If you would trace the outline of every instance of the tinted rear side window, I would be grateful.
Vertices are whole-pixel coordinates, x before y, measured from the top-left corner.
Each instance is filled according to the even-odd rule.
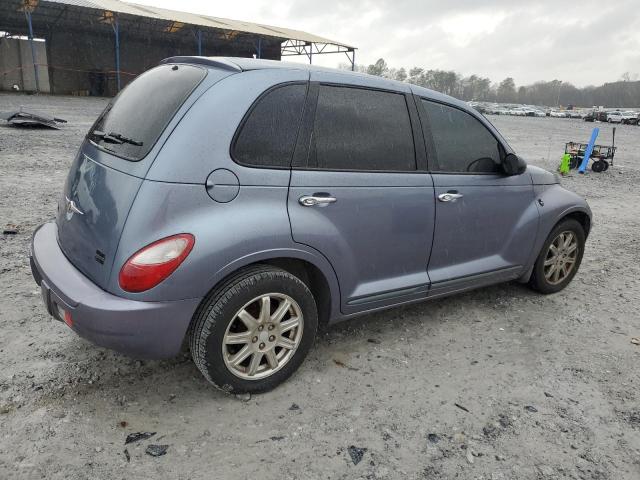
[[[244,165],[264,167],[289,167],[291,162],[304,105],[307,88],[307,84],[291,84],[278,87],[268,92],[258,100],[250,111],[236,138],[232,152],[235,161]]]
[[[148,153],[178,109],[207,73],[203,68],[186,65],[162,65],[148,71],[139,76],[112,100],[98,119],[88,134],[88,138],[100,147],[128,160],[136,161],[141,159]],[[142,145],[138,145],[123,139],[124,137]]]
[[[410,120],[405,97],[401,94],[356,88],[320,85],[319,93],[309,155],[309,167],[334,170],[395,171],[416,171],[415,154]]]
[[[430,128],[437,156],[438,170],[444,172],[492,173],[500,171],[501,158],[498,141],[492,134],[481,122],[471,115],[461,110],[438,103],[422,100],[429,118]]]

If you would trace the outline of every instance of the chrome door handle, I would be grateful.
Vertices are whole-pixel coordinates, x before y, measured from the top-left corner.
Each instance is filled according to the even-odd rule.
[[[439,201],[444,202],[454,202],[463,197],[463,195],[458,193],[454,193],[448,192],[438,195],[438,197]]]
[[[334,197],[330,196],[321,196],[311,195],[309,196],[303,196],[299,198],[299,203],[303,206],[307,207],[316,206],[325,206],[336,202],[338,200]]]

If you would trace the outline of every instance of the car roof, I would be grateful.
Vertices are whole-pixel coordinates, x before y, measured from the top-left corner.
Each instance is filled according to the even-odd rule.
[[[174,56],[162,60],[159,64],[176,63],[186,63],[207,66],[237,72],[266,69],[279,69],[302,70],[312,72],[319,72],[336,73],[358,79],[363,86],[372,86],[370,82],[382,80],[391,87],[395,87],[400,91],[406,91],[408,85],[416,95],[423,96],[435,100],[454,105],[467,111],[474,111],[467,103],[439,92],[415,85],[358,72],[347,70],[324,67],[308,64],[281,61],[240,57],[215,57],[193,56]]]

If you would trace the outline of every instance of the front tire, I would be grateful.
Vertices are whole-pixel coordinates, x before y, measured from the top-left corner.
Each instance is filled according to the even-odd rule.
[[[297,370],[312,347],[318,326],[317,308],[313,295],[305,284],[297,277],[283,270],[266,265],[257,265],[240,271],[211,292],[194,315],[190,336],[191,353],[195,364],[207,380],[224,391],[236,393],[257,393],[272,389],[283,382]]]
[[[554,228],[547,238],[535,263],[531,278],[529,283],[532,288],[544,294],[556,293],[564,289],[571,281],[577,272],[583,256],[586,236],[583,227],[578,221],[569,218],[562,221]]]

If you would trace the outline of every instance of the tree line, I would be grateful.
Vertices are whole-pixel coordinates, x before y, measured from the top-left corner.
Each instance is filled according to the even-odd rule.
[[[640,107],[640,82],[636,74],[624,73],[619,81],[604,84],[600,86],[587,86],[580,89],[568,82],[557,80],[536,82],[530,85],[517,86],[513,78],[509,77],[496,84],[488,78],[475,75],[462,76],[458,72],[414,67],[408,70],[404,68],[390,68],[383,58],[370,65],[356,65],[354,70],[369,74],[422,86],[467,101],[481,101],[503,103],[514,103],[550,106],[566,106],[570,105],[582,107],[602,106],[609,107]]]

